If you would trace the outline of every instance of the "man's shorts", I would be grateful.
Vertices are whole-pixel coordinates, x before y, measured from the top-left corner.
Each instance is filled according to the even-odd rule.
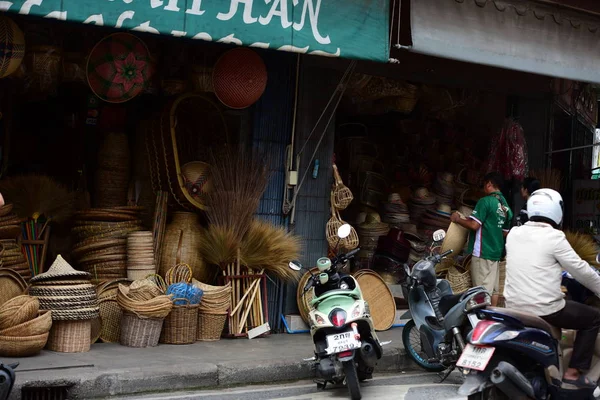
[[[472,281],[474,287],[481,286],[485,287],[488,292],[495,295],[499,294],[499,261],[492,261],[472,256],[470,268]]]

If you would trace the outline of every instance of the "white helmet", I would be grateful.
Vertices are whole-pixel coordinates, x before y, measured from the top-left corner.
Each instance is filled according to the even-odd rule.
[[[561,225],[563,218],[563,208],[564,206],[562,197],[558,192],[552,189],[543,188],[545,189],[539,189],[533,192],[527,202],[527,212],[530,220],[536,217],[544,218],[553,222],[558,226]]]

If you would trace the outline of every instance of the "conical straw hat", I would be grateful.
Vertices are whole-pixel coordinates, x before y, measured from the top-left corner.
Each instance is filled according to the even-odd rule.
[[[34,277],[29,281],[33,283],[41,281],[55,280],[59,280],[62,278],[80,277],[81,278],[91,279],[91,274],[86,272],[80,271],[75,270],[72,266],[63,259],[61,255],[58,255],[56,259],[47,272],[41,274]]]

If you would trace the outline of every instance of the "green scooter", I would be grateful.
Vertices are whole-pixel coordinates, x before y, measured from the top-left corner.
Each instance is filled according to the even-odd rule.
[[[352,400],[361,400],[360,381],[371,379],[373,371],[383,352],[382,345],[376,335],[368,304],[363,298],[358,282],[351,276],[340,272],[344,265],[359,252],[358,248],[346,254],[339,254],[332,259],[324,257],[317,260],[317,266],[320,272],[317,276],[312,274],[304,289],[304,294],[313,289],[315,294],[310,306],[314,308],[309,314],[310,330],[314,345],[317,382],[318,389],[324,389],[328,383],[339,384],[345,382]],[[349,236],[351,227],[347,223],[338,229],[339,240]],[[304,269],[299,262],[293,260],[288,266],[297,271]]]

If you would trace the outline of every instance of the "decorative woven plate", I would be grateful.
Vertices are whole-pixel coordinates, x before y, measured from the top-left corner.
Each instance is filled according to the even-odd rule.
[[[393,296],[388,286],[376,272],[369,270],[359,270],[354,276],[358,282],[363,295],[364,300],[368,302],[375,329],[378,331],[383,331],[389,329],[394,324],[396,309],[396,304]]]
[[[88,58],[87,69],[87,81],[93,92],[101,99],[110,103],[122,103],[132,99],[142,92],[146,83],[150,80],[152,73],[150,54],[146,46],[142,40],[129,33],[114,33],[101,40],[93,49]]]
[[[313,290],[309,290],[306,294],[303,295],[304,288],[308,281],[310,277],[310,273],[306,272],[302,277],[298,285],[297,292],[297,303],[299,310],[301,316],[305,323],[309,324],[309,314],[313,308],[309,305],[314,296]],[[311,269],[312,274],[316,274],[320,272],[317,267]]]
[[[19,273],[13,270],[9,269],[0,269],[0,288],[3,288],[0,291],[0,305],[13,298],[24,293],[27,287],[27,283]]]

